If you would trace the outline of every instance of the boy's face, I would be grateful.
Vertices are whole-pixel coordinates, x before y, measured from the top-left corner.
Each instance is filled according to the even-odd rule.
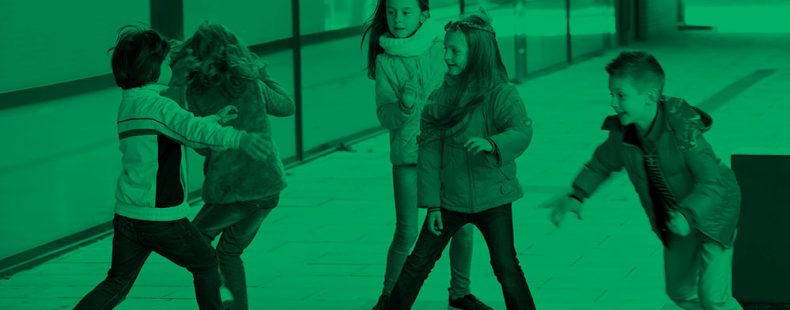
[[[423,12],[421,11],[417,0],[384,0],[387,2],[386,7],[387,24],[390,32],[397,38],[405,38],[411,36],[427,18],[427,12]]]
[[[635,123],[638,125],[650,124],[655,114],[657,98],[655,89],[646,89],[642,92],[631,78],[626,76],[622,77],[610,76],[609,81],[609,87],[611,98],[611,107],[615,110],[623,125]]]
[[[172,71],[170,67],[170,54],[169,52],[163,61],[160,68],[160,74],[159,78],[156,83],[158,84],[165,85],[169,85],[170,81],[172,77]]]
[[[456,76],[462,73],[467,64],[468,56],[468,48],[467,41],[464,34],[459,31],[448,31],[445,36],[444,44],[445,48],[444,60],[448,67],[448,74]]]

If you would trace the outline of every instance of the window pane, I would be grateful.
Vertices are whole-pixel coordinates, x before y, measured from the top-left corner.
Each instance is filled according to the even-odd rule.
[[[319,44],[304,46],[302,50],[302,80],[303,96],[304,144],[305,150],[311,150],[333,140],[339,139],[369,129],[379,127],[375,106],[373,81],[369,80],[363,67],[365,60],[359,44],[360,37],[355,36]]]
[[[378,1],[375,0],[300,0],[300,30],[302,34],[310,34],[352,27],[360,27],[372,14]]]
[[[118,1],[88,0],[80,1],[78,5],[71,1],[49,0],[37,1],[0,1],[0,12],[3,12],[0,24],[0,92],[5,92],[75,80],[111,73],[109,48],[115,45],[119,28],[127,24],[150,25],[150,9],[148,1]]]
[[[233,31],[249,45],[258,44],[292,37],[292,5],[290,0],[267,0],[263,1],[251,0],[226,0],[222,1],[204,0],[184,0],[184,33],[188,38],[204,20],[224,25]]]

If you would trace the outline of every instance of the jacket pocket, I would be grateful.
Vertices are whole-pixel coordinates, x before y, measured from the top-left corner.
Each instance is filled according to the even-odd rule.
[[[511,163],[506,164],[494,167],[496,168],[493,168],[500,172],[499,173],[506,181],[510,181],[516,179],[516,172],[517,172],[515,163],[511,162]]]
[[[500,191],[502,195],[506,195],[514,193],[517,189],[518,187],[516,182],[512,180],[506,180],[500,187]]]

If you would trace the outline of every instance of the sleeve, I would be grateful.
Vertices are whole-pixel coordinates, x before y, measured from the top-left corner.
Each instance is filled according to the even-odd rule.
[[[264,78],[259,80],[258,84],[260,88],[262,97],[266,105],[266,109],[267,113],[274,116],[285,117],[293,115],[295,111],[295,107],[293,99],[287,93],[280,84],[275,81],[268,78]]]
[[[624,165],[615,143],[619,143],[611,131],[606,141],[599,145],[594,152],[591,160],[586,163],[574,180],[572,186],[573,190],[572,195],[584,199],[589,198],[597,189],[602,184],[608,179],[611,173],[622,170]]]
[[[440,191],[441,187],[440,171],[442,159],[442,151],[444,138],[444,134],[442,130],[433,126],[430,120],[430,112],[439,106],[433,105],[429,105],[422,111],[420,125],[421,133],[417,138],[419,147],[417,163],[418,177],[418,206],[422,208],[427,207],[437,207],[441,205]]]
[[[515,87],[509,85],[501,97],[502,99],[497,98],[494,108],[493,118],[497,128],[505,128],[502,132],[486,138],[493,142],[494,151],[488,155],[496,159],[496,163],[499,165],[513,161],[525,151],[531,142],[533,134],[532,121],[527,114],[524,104]]]
[[[206,116],[202,105],[195,102],[188,102],[186,92],[188,87],[184,86],[174,86],[170,88],[176,90],[169,96],[165,96],[171,99],[178,98],[178,100],[174,99],[179,105],[179,106],[183,107],[197,116],[200,117]],[[202,156],[207,157],[211,154],[211,148],[193,148],[195,152]]]
[[[186,92],[186,87],[173,84],[172,82],[165,91],[161,93],[162,96],[170,99],[174,101],[181,107],[185,109],[189,109],[188,108],[185,92]]]
[[[411,116],[414,111],[404,109],[400,98],[396,89],[398,82],[394,77],[390,76],[384,65],[381,56],[376,59],[376,68],[375,91],[377,117],[381,125],[387,129],[397,129],[403,127],[405,123]]]
[[[236,130],[229,126],[224,127],[219,124],[220,119],[219,116],[211,115],[204,117],[198,117],[190,112],[179,107],[177,103],[166,98],[162,98],[162,122],[165,127],[164,134],[184,145],[193,148],[208,148],[215,151],[220,151],[230,149],[239,149],[241,138],[245,132]]]
[[[723,200],[728,196],[728,189],[721,180],[721,160],[715,155],[711,146],[704,138],[698,130],[695,139],[695,144],[685,152],[685,159],[687,164],[694,179],[694,186],[691,193],[679,202],[680,212],[690,220],[690,223],[696,223],[705,226],[705,220],[716,218],[718,213],[731,213],[736,211],[730,210],[719,210],[718,208],[732,205]]]

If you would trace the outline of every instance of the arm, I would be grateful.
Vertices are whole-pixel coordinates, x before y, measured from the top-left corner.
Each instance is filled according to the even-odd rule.
[[[495,104],[494,109],[494,121],[498,126],[505,128],[502,132],[491,136],[487,138],[492,144],[493,149],[491,154],[499,165],[515,160],[519,156],[526,150],[530,143],[533,135],[532,121],[527,114],[522,100],[515,88],[509,85],[508,87]]]
[[[266,77],[259,80],[258,84],[260,88],[262,97],[266,105],[266,111],[268,114],[280,117],[285,117],[293,115],[295,111],[294,103],[292,99],[282,87],[279,83]]]
[[[189,108],[187,104],[185,92],[186,92],[186,87],[177,85],[171,83],[167,90],[161,93],[162,96],[170,99],[174,101],[181,107],[185,109]]]
[[[216,115],[212,115],[204,117],[198,117],[187,111],[179,107],[176,102],[163,97],[160,103],[163,107],[158,121],[162,124],[161,132],[171,138],[189,147],[197,149],[202,148],[209,148],[212,150],[220,151],[228,149],[239,149],[242,136],[245,132],[236,130],[231,127],[224,127],[219,124],[220,117]]]
[[[423,111],[421,119],[421,132],[417,139],[418,139],[419,150],[417,163],[418,175],[418,207],[437,207],[441,205],[440,192],[441,184],[440,173],[442,157],[443,138],[443,132],[439,129],[431,125],[428,113],[439,106],[430,105]]]
[[[573,190],[572,195],[583,200],[589,198],[602,183],[606,181],[613,172],[619,171],[623,168],[623,163],[617,148],[617,143],[620,143],[610,131],[609,136],[606,141],[599,145],[594,152],[592,159],[586,163],[573,182]]]
[[[396,88],[397,82],[393,77],[389,76],[387,71],[382,64],[382,59],[378,58],[376,62],[376,78],[375,83],[376,91],[375,95],[377,108],[377,116],[380,123],[384,128],[392,130],[403,127],[406,121],[411,117],[414,112],[414,107],[408,109],[403,106],[401,98],[397,95]]]
[[[206,116],[206,114],[203,110],[203,107],[199,104],[195,103],[189,104],[186,99],[187,98],[186,94],[187,88],[186,86],[177,85],[171,82],[171,87],[167,90],[170,92],[161,94],[165,97],[172,99],[178,103],[180,107],[184,108],[195,115],[201,117]],[[198,154],[205,157],[209,156],[211,152],[211,148],[193,148]]]
[[[730,205],[723,200],[728,196],[728,189],[723,183],[721,179],[721,164],[720,159],[716,157],[711,146],[698,131],[695,138],[695,145],[685,152],[685,159],[687,164],[694,179],[694,186],[692,192],[679,202],[679,212],[686,216],[692,225],[704,224],[703,220],[719,217],[724,213],[732,213],[731,210],[720,210],[719,207]]]

